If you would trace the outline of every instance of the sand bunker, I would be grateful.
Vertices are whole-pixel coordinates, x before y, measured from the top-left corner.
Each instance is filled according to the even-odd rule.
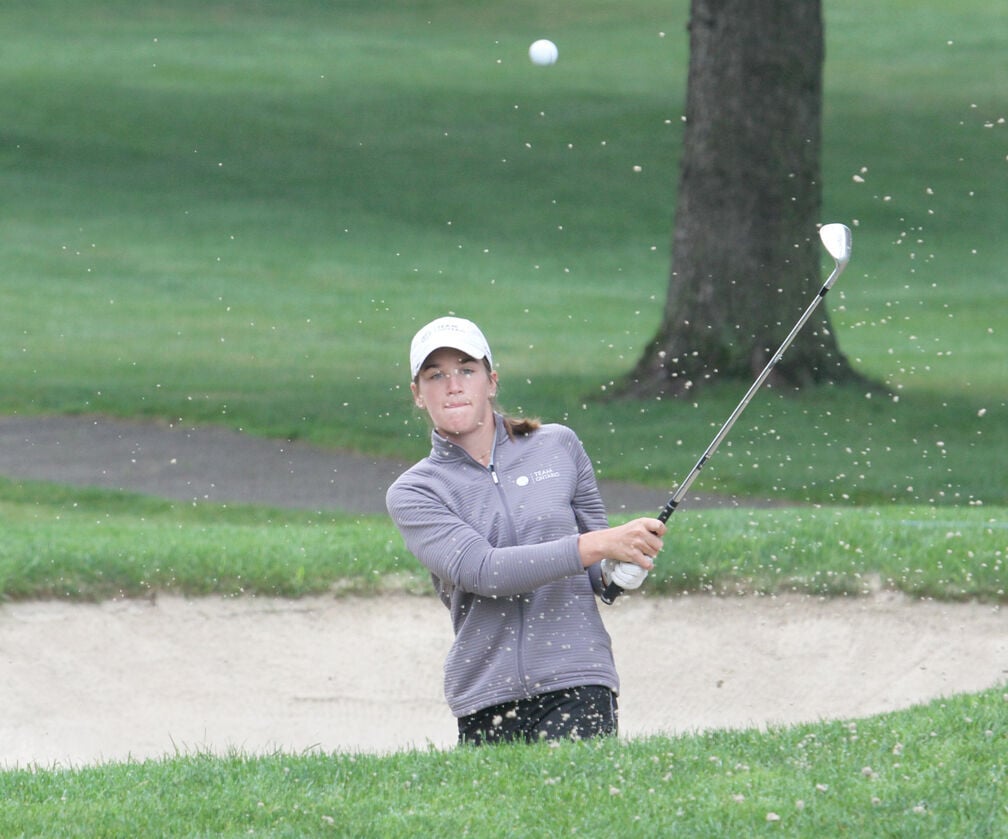
[[[436,598],[395,594],[377,598],[241,599],[166,597],[88,605],[53,602],[10,604],[0,607],[0,659],[4,674],[0,690],[0,765],[66,765],[150,758],[180,752],[358,751],[377,752],[454,744],[455,726],[441,692],[441,663],[451,640],[448,614]],[[622,736],[857,717],[905,707],[940,696],[988,688],[1008,678],[1008,611],[994,606],[916,602],[886,594],[867,599],[660,597],[637,595],[604,610],[622,679],[621,730]]]

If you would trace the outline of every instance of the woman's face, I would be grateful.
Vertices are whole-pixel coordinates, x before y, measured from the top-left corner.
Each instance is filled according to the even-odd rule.
[[[430,354],[422,366],[416,382],[411,387],[417,407],[427,411],[436,429],[446,437],[464,437],[476,434],[481,430],[493,426],[492,417],[493,409],[492,402],[497,390],[497,372],[488,372],[483,362],[450,348],[441,348]]]

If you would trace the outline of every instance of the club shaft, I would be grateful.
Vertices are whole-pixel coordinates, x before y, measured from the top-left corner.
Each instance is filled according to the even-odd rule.
[[[843,266],[838,265],[793,327],[788,335],[758,376],[711,442],[685,479],[679,485],[658,515],[659,520],[665,523],[677,508],[701,470],[720,445],[742,413],[778,363],[785,352],[827,293]]]
[[[798,333],[803,327],[846,266],[850,256],[851,242],[850,230],[842,224],[830,224],[820,229],[820,237],[835,262],[835,267],[816,295],[767,364],[748,390],[687,476],[676,489],[657,517],[662,523],[667,522],[685,496],[698,474],[730,431],[736,421],[777,364]],[[618,584],[611,582],[602,591],[601,598],[605,603],[612,603],[623,590]]]

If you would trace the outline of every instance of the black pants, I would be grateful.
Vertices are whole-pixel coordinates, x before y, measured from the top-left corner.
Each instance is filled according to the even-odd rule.
[[[618,727],[618,708],[615,694],[605,686],[584,686],[561,690],[482,709],[473,714],[458,719],[459,744],[479,745],[517,741],[532,742],[541,740],[580,739],[616,734]]]

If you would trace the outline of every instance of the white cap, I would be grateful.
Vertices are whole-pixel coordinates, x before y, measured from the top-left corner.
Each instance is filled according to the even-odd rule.
[[[455,317],[441,317],[429,323],[418,331],[412,340],[410,352],[411,378],[415,379],[427,357],[437,349],[445,347],[459,350],[476,360],[485,358],[492,367],[493,363],[491,352],[487,340],[477,325],[466,319]]]

